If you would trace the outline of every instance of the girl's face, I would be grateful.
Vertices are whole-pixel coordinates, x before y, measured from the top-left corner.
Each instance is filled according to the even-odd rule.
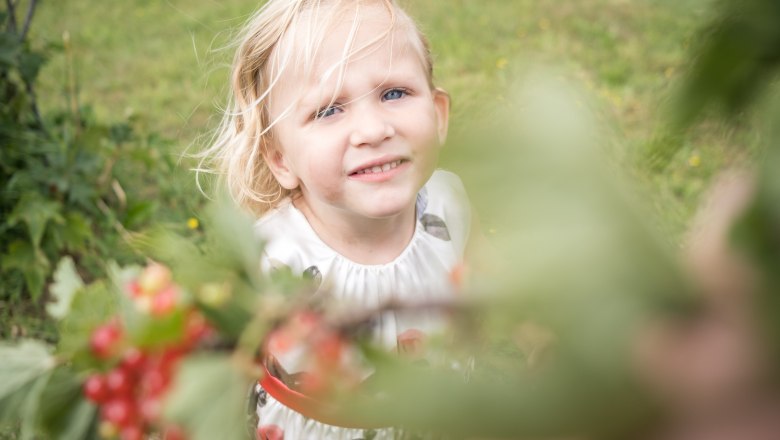
[[[449,100],[445,92],[431,89],[424,65],[412,46],[416,34],[399,29],[394,30],[392,35],[381,36],[389,26],[390,17],[386,11],[374,8],[363,12],[353,48],[368,46],[349,59],[340,84],[338,71],[329,76],[326,72],[341,61],[352,22],[343,23],[335,27],[319,50],[313,77],[306,78],[293,72],[285,72],[273,92],[270,113],[271,120],[275,120],[292,106],[290,112],[278,121],[273,130],[276,147],[267,153],[266,159],[277,180],[287,189],[300,188],[302,196],[297,202],[322,221],[343,224],[345,220],[386,218],[412,213],[417,193],[434,171],[440,146],[446,136]],[[379,43],[368,44],[380,38]]]

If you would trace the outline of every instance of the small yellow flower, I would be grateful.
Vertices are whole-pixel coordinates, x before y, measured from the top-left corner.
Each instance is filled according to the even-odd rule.
[[[502,57],[503,58],[499,58],[496,62],[496,66],[499,70],[503,70],[508,64],[508,60],[506,58]]]
[[[699,155],[695,154],[688,159],[688,165],[691,167],[699,167],[701,164],[701,159]]]
[[[495,235],[497,232],[498,231],[494,228],[490,228],[489,227],[488,232],[491,235]]]
[[[187,226],[188,228],[193,230],[198,228],[199,226],[199,222],[197,218],[192,217],[187,220]]]
[[[674,67],[670,67],[672,66],[665,68],[664,74],[665,78],[670,79],[673,75],[675,71]]]
[[[550,22],[547,18],[543,18],[539,20],[538,25],[541,30],[544,31],[548,30],[550,27]]]

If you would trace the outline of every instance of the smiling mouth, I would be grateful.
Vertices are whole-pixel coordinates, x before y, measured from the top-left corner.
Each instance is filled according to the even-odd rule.
[[[394,161],[383,164],[365,168],[351,173],[352,176],[356,175],[375,174],[385,172],[395,168],[407,160],[399,159]]]

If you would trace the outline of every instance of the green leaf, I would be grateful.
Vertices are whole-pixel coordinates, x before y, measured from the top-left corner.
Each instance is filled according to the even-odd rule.
[[[108,287],[104,281],[93,283],[76,292],[71,304],[70,312],[60,322],[59,330],[60,336],[58,347],[58,355],[73,358],[74,364],[85,363],[90,366],[94,361],[87,351],[87,343],[93,330],[99,325],[103,323],[116,313],[118,301],[114,290]]]
[[[56,363],[47,346],[38,341],[26,340],[18,344],[0,343],[0,350],[0,371],[0,402],[31,381],[54,368]]]
[[[51,221],[63,222],[64,220],[60,213],[61,205],[57,202],[42,198],[39,194],[32,192],[28,192],[24,194],[16,205],[7,222],[12,225],[22,222],[26,224],[30,235],[31,242],[36,249],[40,246],[40,242],[48,222]]]
[[[46,61],[46,59],[41,53],[24,51],[19,55],[19,70],[25,82],[29,83],[33,83],[38,75],[40,69]]]
[[[68,367],[61,367],[54,370],[50,378],[46,388],[43,392],[39,408],[39,422],[41,426],[53,439],[64,440],[83,440],[90,437],[90,429],[95,418],[96,406],[84,399],[82,392],[82,382],[73,370]]]
[[[129,335],[134,344],[141,347],[150,347],[171,345],[173,342],[179,341],[183,338],[186,324],[186,312],[182,310],[177,310],[165,316],[154,316],[138,312],[133,308],[130,312],[124,314],[125,321]]]
[[[15,65],[17,62],[17,58],[19,51],[19,41],[13,34],[4,32],[0,34],[0,66],[10,67]]]
[[[6,270],[15,269],[20,271],[24,276],[27,288],[33,300],[37,300],[42,290],[49,268],[49,261],[40,249],[34,248],[29,242],[17,240],[11,243],[8,248],[7,253],[0,258],[1,266]]]
[[[234,267],[239,267],[243,269],[246,276],[256,285],[260,284],[258,277],[259,273],[258,269],[262,248],[261,242],[253,232],[253,221],[244,213],[226,199],[222,199],[209,207],[209,217],[215,236],[220,242],[218,251],[221,251],[221,258]]]
[[[91,239],[93,234],[90,225],[90,220],[79,212],[69,212],[65,217],[65,223],[62,234],[64,245],[68,250],[75,251],[85,249],[87,244]]]
[[[38,422],[38,417],[42,394],[50,378],[50,372],[49,372],[37,378],[30,389],[25,398],[21,410],[21,440],[36,440],[39,429]]]
[[[218,439],[229,440],[246,438],[245,419],[245,400],[247,391],[251,385],[232,365],[230,359],[226,356],[205,355],[188,359],[182,364],[166,402],[164,412],[165,416],[183,425],[194,440],[207,440]]]
[[[127,211],[123,223],[125,227],[132,230],[137,228],[145,222],[151,219],[157,208],[157,203],[154,201],[142,200],[144,201],[133,201],[129,201]]]
[[[68,314],[73,298],[77,291],[83,288],[84,284],[77,272],[73,260],[69,257],[64,257],[60,261],[54,275],[54,282],[51,286],[50,291],[54,302],[48,303],[46,309],[49,315],[57,319],[62,319]]]

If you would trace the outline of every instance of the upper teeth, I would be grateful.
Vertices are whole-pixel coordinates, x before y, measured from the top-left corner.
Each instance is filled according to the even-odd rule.
[[[374,173],[385,172],[398,166],[401,162],[401,159],[395,161],[386,163],[380,166],[379,165],[368,168],[362,169],[356,172],[355,174],[369,174]]]

